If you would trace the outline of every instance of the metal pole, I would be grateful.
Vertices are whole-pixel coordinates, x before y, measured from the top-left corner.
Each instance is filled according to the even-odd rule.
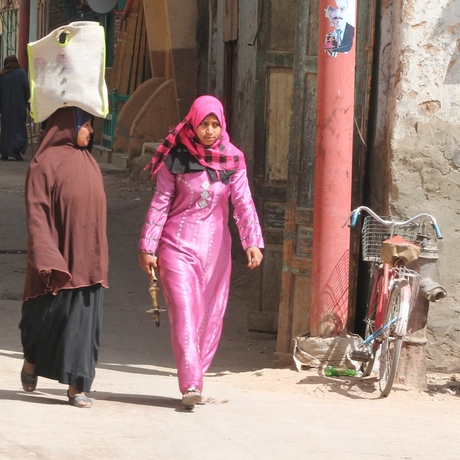
[[[316,157],[314,191],[313,249],[312,272],[312,296],[310,326],[311,336],[335,336],[346,330],[348,317],[349,251],[349,229],[342,227],[348,216],[351,204],[354,103],[356,16],[357,0],[320,0],[319,44],[318,61]]]

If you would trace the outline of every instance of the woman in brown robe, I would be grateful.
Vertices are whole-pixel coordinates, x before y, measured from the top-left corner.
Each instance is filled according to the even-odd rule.
[[[58,109],[48,120],[42,141],[31,162],[26,180],[26,203],[28,236],[28,261],[20,326],[24,357],[21,379],[24,391],[35,391],[38,376],[54,379],[69,386],[67,395],[71,404],[80,407],[91,407],[92,401],[86,394],[91,388],[99,351],[102,313],[103,291],[107,287],[108,257],[108,247],[106,233],[106,200],[100,168],[87,149],[92,132],[91,115],[76,107]]]

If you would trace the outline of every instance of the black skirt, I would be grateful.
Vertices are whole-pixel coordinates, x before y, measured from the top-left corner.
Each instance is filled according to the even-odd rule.
[[[102,306],[104,294],[104,288],[99,284],[93,286],[59,291],[57,295],[48,294],[24,301],[22,308],[22,315],[20,326],[24,358],[35,366],[36,375],[59,381],[61,383],[76,387],[81,391],[89,392],[93,381],[100,347],[100,335],[102,320]]]

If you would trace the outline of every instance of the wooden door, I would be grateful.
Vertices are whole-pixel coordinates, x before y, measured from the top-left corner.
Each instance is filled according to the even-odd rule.
[[[259,24],[257,48],[256,89],[256,106],[253,179],[255,200],[261,218],[266,246],[264,253],[259,309],[249,312],[248,329],[269,332],[276,332],[278,325],[278,313],[280,300],[286,189],[288,174],[289,143],[290,131],[295,39],[296,9],[297,2],[293,0],[263,0],[259,5]]]
[[[316,92],[319,2],[315,1],[302,0],[297,3],[296,18],[296,48],[293,72],[292,101],[291,109],[292,114],[289,148],[287,189],[286,197],[282,273],[282,294],[280,302],[277,349],[275,355],[275,363],[283,366],[285,354],[292,361],[293,337],[309,330],[312,251],[313,233],[313,203],[314,169],[316,134]]]
[[[258,38],[255,136],[254,151],[254,185],[256,202],[261,215],[266,246],[263,266],[259,309],[248,314],[248,329],[278,333],[275,363],[281,365],[292,361],[293,337],[309,332],[312,247],[314,174],[316,135],[316,92],[319,4],[319,0],[263,0],[261,4]],[[366,151],[365,145],[372,67],[373,23],[375,0],[358,2],[357,58],[355,115],[357,130],[355,137],[354,156],[353,201],[360,203]],[[355,281],[353,275],[350,299],[354,300]],[[358,247],[353,245],[352,260],[356,260]],[[350,317],[354,319],[354,305],[350,304],[351,312]]]
[[[313,207],[315,151],[316,141],[316,97],[318,32],[319,0],[299,0],[297,7],[297,25],[293,75],[292,112],[289,153],[283,252],[277,347],[275,355],[275,364],[282,365],[292,363],[293,340],[296,336],[309,333],[312,249],[314,212]],[[374,32],[375,0],[358,2],[356,73],[355,122],[352,201],[350,208],[361,203],[364,177],[364,169],[366,152],[367,124],[371,87],[373,39]],[[356,267],[359,255],[359,242],[354,238],[351,245],[351,263],[349,315],[350,320],[349,329],[353,330],[355,317]]]

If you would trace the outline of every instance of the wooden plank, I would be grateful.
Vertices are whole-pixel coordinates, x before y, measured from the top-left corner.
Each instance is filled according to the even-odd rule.
[[[284,68],[273,68],[269,70],[268,85],[269,92],[267,112],[267,137],[266,168],[265,175],[267,182],[274,183],[287,180],[287,170],[288,156],[289,152],[286,146],[289,142],[290,125],[291,115],[291,102],[292,92],[288,89],[292,87],[292,69]]]
[[[304,334],[310,330],[310,305],[311,301],[310,297],[311,287],[311,277],[302,276],[294,276],[293,296],[292,333],[293,338]]]
[[[140,65],[141,47],[141,43],[143,40],[143,26],[144,22],[143,5],[143,1],[141,0],[141,4],[138,13],[136,28],[136,33],[134,38],[132,54],[131,55],[131,68],[127,94],[132,94],[139,85],[138,78],[138,70]]]
[[[151,0],[145,2],[144,6],[145,22],[147,26],[147,32],[148,46],[150,53],[154,55],[152,62],[152,75],[155,77],[163,77],[166,79],[174,79],[174,71],[172,63],[172,47],[171,43],[169,18],[167,4],[166,0]]]
[[[238,0],[224,0],[224,14],[223,37],[224,42],[237,40],[238,36]]]
[[[108,89],[109,93],[112,93],[114,88],[119,89],[119,83],[121,76],[126,46],[126,37],[127,19],[121,22],[118,34],[117,35],[115,43],[115,52],[110,81],[110,86]]]
[[[136,86],[134,89],[138,88],[146,79],[145,76],[145,69],[147,45],[146,28],[145,20],[143,15],[141,36],[139,46],[139,55],[137,71],[136,76]]]
[[[299,204],[299,188],[303,189],[308,186],[305,181],[310,182],[311,178],[301,176],[302,164],[305,160],[304,155],[310,155],[314,157],[314,150],[305,152],[304,148],[305,142],[306,115],[309,111],[309,103],[307,99],[306,83],[308,78],[304,70],[308,68],[307,61],[313,57],[307,55],[307,50],[314,50],[315,46],[310,46],[308,32],[311,22],[317,22],[317,16],[311,15],[312,0],[297,3],[296,20],[296,33],[293,76],[292,113],[297,115],[292,118],[289,145],[288,178],[286,192],[286,206],[284,236],[280,308],[276,354],[278,361],[290,353],[292,356],[292,341],[295,335],[294,333],[302,328],[293,322],[299,320],[303,310],[299,310],[298,305],[302,289],[309,289],[308,270],[311,260],[306,257],[296,257],[296,248],[298,241],[298,226],[296,221],[297,211]],[[310,203],[304,203],[302,207],[313,208],[313,197],[309,196]],[[308,292],[303,292],[303,298],[309,298]],[[299,275],[305,277],[302,281],[296,279]],[[305,324],[306,318],[302,318],[301,326]]]
[[[134,0],[127,18],[122,20],[116,43],[116,48],[112,73],[110,93],[117,87],[119,94],[128,94],[129,86],[129,81],[131,76],[132,64],[132,57],[134,50],[135,39],[140,6],[142,6],[142,0]]]
[[[291,32],[294,24],[296,23],[296,0],[271,0],[269,3],[270,25],[268,39],[268,49],[272,51],[294,51],[295,41],[295,34]]]
[[[172,85],[167,94],[171,97],[170,102],[171,106],[175,109],[177,121],[180,120],[177,98],[177,86],[175,78],[169,19],[167,0],[150,0],[144,2],[144,11],[146,28],[146,32],[152,72],[152,77],[164,77],[166,81],[171,79]]]
[[[126,52],[124,58],[124,71],[120,83],[120,88],[119,90],[120,94],[133,94],[130,92],[134,84],[132,84],[134,68],[134,58],[138,53],[138,36],[140,28],[140,19],[143,2],[142,0],[137,0],[136,11],[133,11],[129,16],[130,22],[127,29],[128,35],[126,39]]]

